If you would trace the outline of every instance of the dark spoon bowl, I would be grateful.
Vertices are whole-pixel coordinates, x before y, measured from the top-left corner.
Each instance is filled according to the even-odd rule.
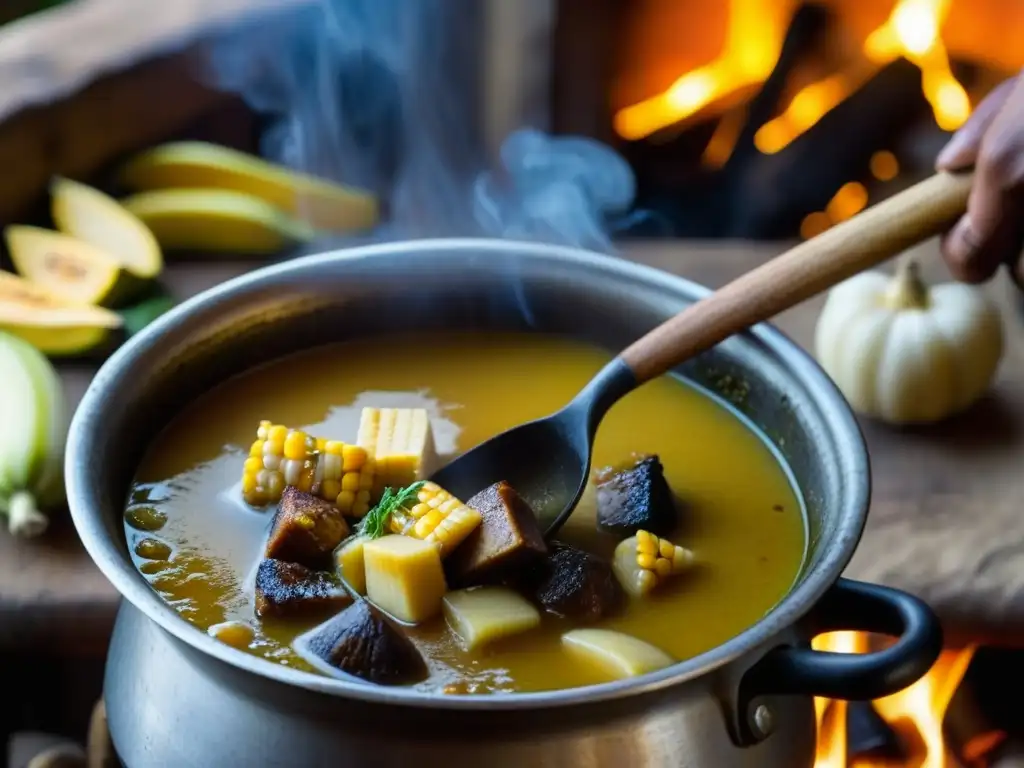
[[[600,419],[616,400],[636,386],[634,374],[620,359],[615,359],[603,368],[570,403],[554,414],[507,430],[461,455],[436,472],[431,479],[458,497],[467,499],[493,483],[505,480],[529,503],[546,535],[551,537],[572,514],[586,486],[591,464],[591,447]]]

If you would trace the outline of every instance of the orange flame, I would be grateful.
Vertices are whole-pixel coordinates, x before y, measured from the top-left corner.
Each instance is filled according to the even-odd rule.
[[[665,92],[618,111],[614,118],[614,129],[625,139],[639,139],[691,116],[706,105],[743,87],[762,83],[770,74],[779,56],[791,10],[789,3],[772,0],[731,0],[727,33],[721,55],[715,60],[680,77]]]
[[[944,651],[930,671],[918,682],[901,692],[874,702],[875,709],[883,719],[900,731],[914,728],[922,748],[905,762],[857,757],[851,759],[847,753],[846,702],[817,699],[815,703],[818,726],[818,743],[814,768],[956,768],[959,764],[946,745],[943,732],[944,716],[973,656],[975,647]],[[813,645],[816,649],[848,653],[862,653],[869,650],[869,637],[863,633],[837,632],[815,638]]]
[[[947,51],[939,34],[953,0],[898,0],[886,22],[870,33],[863,45],[863,56],[834,73],[800,89],[781,114],[761,127],[754,138],[757,148],[768,155],[782,149],[878,72],[879,68],[903,56],[922,70],[922,89],[931,106],[938,126],[951,131],[962,125],[971,112],[970,98],[951,72]],[[794,5],[784,0],[730,0],[727,36],[718,59],[682,75],[666,91],[617,111],[613,121],[616,132],[626,140],[637,140],[686,119],[713,102],[746,87],[764,83],[777,62]]]

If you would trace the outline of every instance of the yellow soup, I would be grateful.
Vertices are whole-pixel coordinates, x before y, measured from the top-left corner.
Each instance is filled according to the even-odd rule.
[[[426,408],[440,456],[460,453],[508,427],[551,413],[569,401],[609,358],[604,352],[570,340],[526,334],[450,334],[441,336],[392,338],[321,348],[275,362],[225,383],[186,409],[155,442],[141,466],[126,509],[126,535],[138,567],[159,594],[186,620],[203,630],[227,621],[242,622],[228,641],[268,660],[317,673],[291,646],[296,637],[328,617],[261,621],[254,613],[253,582],[274,510],[250,508],[241,498],[240,473],[260,420],[267,419],[331,439],[354,442],[363,406]],[[630,598],[623,609],[591,626],[618,631],[651,644],[678,662],[712,649],[755,623],[787,593],[802,566],[806,536],[801,502],[782,463],[752,426],[717,400],[675,378],[663,377],[626,396],[603,420],[594,448],[594,467],[620,464],[633,453],[657,454],[677,502],[679,525],[667,538],[694,553],[694,565],[642,599]],[[463,651],[442,615],[402,631],[412,638],[428,666],[430,676],[416,687],[441,692],[474,693],[548,690],[609,681],[617,675],[585,655],[569,652],[560,638],[577,625],[563,617],[544,612],[540,626],[468,653]],[[610,559],[618,539],[595,528],[595,496],[592,486],[557,539]]]

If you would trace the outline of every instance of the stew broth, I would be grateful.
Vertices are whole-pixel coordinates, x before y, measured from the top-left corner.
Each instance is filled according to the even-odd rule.
[[[299,621],[261,620],[254,617],[253,578],[274,509],[253,510],[242,501],[239,489],[241,468],[261,418],[287,424],[324,437],[353,441],[363,406],[428,408],[439,454],[458,453],[507,428],[551,412],[568,402],[608,359],[608,354],[577,342],[534,334],[468,334],[380,339],[316,349],[275,362],[225,383],[187,408],[156,441],[142,463],[128,503],[125,532],[137,566],[160,595],[185,619],[202,630],[231,619],[250,623],[256,632],[247,652],[282,664],[314,671],[290,646],[295,637],[328,617]],[[714,648],[756,622],[788,592],[803,562],[806,538],[802,505],[780,460],[753,427],[717,400],[675,378],[661,377],[622,399],[603,420],[595,445],[594,467],[616,464],[633,453],[657,454],[678,501],[680,523],[670,540],[695,552],[696,565],[644,600],[631,600],[623,612],[596,625],[646,640],[680,661]],[[467,654],[455,642],[442,617],[408,630],[432,672],[420,689],[453,692],[539,691],[604,682],[609,676],[564,650],[559,636],[574,625],[547,613],[539,628]],[[558,539],[610,558],[616,539],[595,529],[594,490],[591,486]]]

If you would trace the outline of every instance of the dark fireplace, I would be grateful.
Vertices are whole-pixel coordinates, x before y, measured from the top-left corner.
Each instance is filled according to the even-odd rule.
[[[648,233],[683,237],[772,239],[810,236],[930,172],[937,150],[995,84],[1024,66],[1024,5],[1007,0],[766,0],[561,0],[555,39],[553,122],[556,131],[589,135],[610,143],[628,159],[638,178],[638,205],[654,215],[644,218]]]

